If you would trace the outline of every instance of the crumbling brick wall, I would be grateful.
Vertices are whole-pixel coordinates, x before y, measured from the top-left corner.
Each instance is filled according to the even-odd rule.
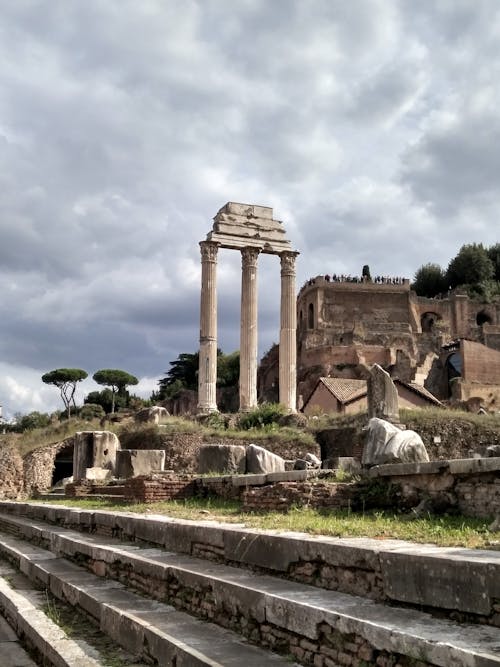
[[[194,477],[190,475],[168,475],[155,474],[140,476],[128,479],[125,483],[124,488],[124,494],[127,501],[139,503],[150,503],[191,498],[197,494],[198,486]]]
[[[25,492],[28,497],[38,492],[43,492],[47,491],[51,488],[56,457],[59,452],[64,449],[73,447],[73,436],[61,442],[38,448],[28,453],[24,458],[23,462],[24,488]]]
[[[0,499],[20,499],[23,495],[24,490],[23,477],[23,462],[21,457],[17,450],[9,445],[0,446]]]
[[[354,485],[345,483],[309,482],[281,482],[258,487],[246,488],[242,494],[242,511],[246,512],[257,511],[287,511],[293,506],[305,506],[313,508],[337,509],[348,508],[353,496]]]

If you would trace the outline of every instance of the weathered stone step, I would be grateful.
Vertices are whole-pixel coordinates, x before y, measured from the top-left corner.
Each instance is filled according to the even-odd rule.
[[[6,665],[14,665],[17,667],[37,667],[35,663],[19,643],[18,638],[14,631],[4,618],[0,616],[0,664]]]
[[[87,612],[97,620],[102,630],[121,646],[134,653],[156,661],[160,667],[171,665],[178,667],[224,667],[236,666],[261,667],[265,665],[291,665],[287,659],[246,643],[233,632],[198,620],[165,604],[144,598],[126,589],[124,585],[114,581],[106,581],[76,565],[46,550],[3,534],[0,538],[0,553],[13,563],[32,580],[44,586],[54,595]],[[83,667],[88,667],[86,662],[73,664]]]
[[[140,543],[145,542],[167,550],[223,562],[285,577],[291,580],[362,596],[385,602],[389,600],[402,604],[435,609],[440,613],[454,618],[458,612],[463,620],[500,626],[500,551],[443,547],[392,540],[379,540],[367,538],[344,538],[309,535],[303,533],[249,529],[240,524],[223,524],[212,521],[192,521],[176,519],[162,515],[140,515],[124,512],[78,509],[55,505],[0,501],[0,512],[7,515],[22,516],[73,529],[79,532],[118,537]],[[474,581],[474,586],[464,586],[463,581]]]
[[[93,649],[83,642],[78,642],[67,636],[64,630],[49,618],[43,609],[44,601],[40,591],[30,590],[16,590],[8,582],[16,572],[5,563],[0,563],[0,666],[5,667],[36,667],[36,663],[16,641],[22,636],[24,644],[40,657],[40,664],[58,667],[101,667],[102,663],[91,655]]]
[[[340,637],[355,636],[356,640],[344,639],[353,655],[374,656],[373,650],[419,658],[435,665],[479,666],[500,665],[500,629],[481,626],[460,625],[409,609],[395,608],[356,596],[322,589],[203,560],[95,535],[88,535],[36,521],[0,514],[0,526],[22,535],[27,539],[49,545],[52,551],[81,561],[86,558],[88,566],[104,575],[117,578],[135,586],[144,594],[170,599],[175,603],[183,605],[192,613],[208,608],[217,621],[239,627],[242,632],[249,628],[259,627],[258,638],[262,641],[275,641],[277,636],[284,648],[303,660],[307,651],[320,657],[328,654],[320,645],[328,647],[328,636],[335,636],[337,643],[343,644]],[[22,562],[21,550],[30,563],[31,553],[37,554],[37,575],[48,586],[53,560],[40,561],[48,555],[30,544],[17,544],[19,562]],[[0,548],[11,549],[9,541],[0,536]]]

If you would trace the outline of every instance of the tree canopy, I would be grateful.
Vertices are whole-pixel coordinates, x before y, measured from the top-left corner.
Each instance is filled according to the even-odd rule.
[[[486,249],[482,244],[472,243],[463,245],[457,254],[449,263],[446,272],[438,264],[430,263],[421,266],[416,272],[412,287],[419,296],[433,297],[446,292],[449,288],[464,287],[471,297],[479,297],[488,300],[500,294],[500,242]]]
[[[496,281],[500,281],[500,243],[498,243],[487,249],[488,256],[492,263],[494,268],[494,278]]]
[[[412,284],[412,288],[419,296],[432,297],[443,292],[447,289],[445,273],[439,265],[434,263],[427,263],[419,268],[416,273]]]
[[[474,285],[494,278],[494,267],[487,251],[482,244],[477,244],[473,243],[462,246],[458,253],[450,262],[447,269],[446,276],[449,286],[453,288],[462,285]]]
[[[170,362],[170,368],[166,373],[165,377],[159,380],[159,391],[153,394],[154,400],[158,400],[175,397],[182,389],[198,390],[199,351],[194,353],[183,353],[179,354],[176,360]],[[217,351],[217,385],[220,387],[226,387],[231,386],[237,383],[239,378],[239,352],[237,351],[226,355],[219,348]]]
[[[123,393],[127,386],[138,384],[138,378],[127,372],[119,369],[102,369],[94,373],[93,378],[97,383],[111,388],[112,397],[111,408],[111,412],[114,413],[115,405],[115,395],[118,393]]]
[[[77,383],[87,378],[88,373],[82,369],[72,368],[61,368],[53,370],[42,375],[42,381],[47,384],[51,384],[59,388],[61,396],[69,418],[71,414],[71,405],[76,408],[74,397]]]

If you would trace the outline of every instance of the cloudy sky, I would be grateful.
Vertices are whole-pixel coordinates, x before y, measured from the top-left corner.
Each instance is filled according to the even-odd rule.
[[[0,399],[5,417],[34,410],[50,411],[62,407],[57,389],[41,384],[41,374],[57,367],[80,367],[91,375],[100,368],[121,368],[141,377],[138,393],[147,396],[178,353],[195,351],[198,347],[200,271],[198,242],[206,236],[219,209],[227,200],[271,206],[300,254],[298,262],[298,287],[310,276],[328,272],[359,274],[364,263],[375,273],[412,277],[419,266],[431,260],[445,266],[464,242],[499,242],[500,196],[500,3],[496,0],[51,0],[1,0],[0,11]],[[219,253],[219,344],[227,353],[238,348],[240,259],[233,250]],[[259,350],[264,353],[278,337],[279,259],[260,257]],[[89,379],[78,395],[99,388]]]

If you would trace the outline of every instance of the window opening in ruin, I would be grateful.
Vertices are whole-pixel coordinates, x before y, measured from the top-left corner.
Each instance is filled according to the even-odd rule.
[[[314,326],[314,307],[312,303],[309,304],[308,313],[308,328],[313,330]]]
[[[476,322],[478,326],[481,326],[485,324],[492,324],[492,318],[484,311],[480,311],[479,313],[478,311],[476,318]]]
[[[302,310],[300,310],[299,315],[299,328],[302,329],[303,327],[303,314]]]
[[[425,312],[421,317],[421,329],[423,333],[430,333],[435,331],[435,326],[438,320],[441,319],[440,316],[435,313],[429,312]]]
[[[55,458],[51,485],[54,486],[58,482],[65,478],[73,476],[73,450],[64,449],[58,453]]]

